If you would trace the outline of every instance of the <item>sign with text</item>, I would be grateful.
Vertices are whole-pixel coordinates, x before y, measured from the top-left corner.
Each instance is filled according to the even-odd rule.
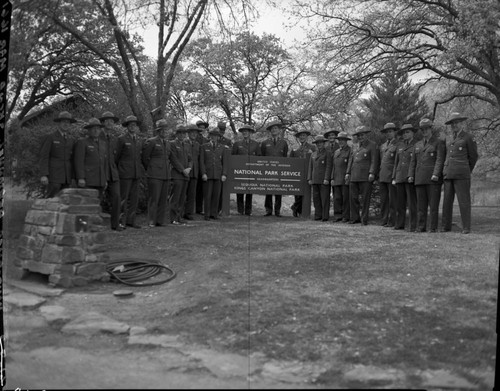
[[[227,181],[229,193],[275,194],[288,195],[303,195],[309,188],[306,181],[306,160],[301,158],[290,158],[280,157],[231,155],[229,158],[229,165]]]

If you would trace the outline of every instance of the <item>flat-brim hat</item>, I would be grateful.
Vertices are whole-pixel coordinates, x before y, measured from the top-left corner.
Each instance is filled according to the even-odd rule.
[[[396,131],[397,129],[396,125],[393,123],[389,122],[384,125],[383,129],[381,129],[381,132],[384,133],[389,132],[387,131],[392,130]]]
[[[168,123],[165,119],[161,119],[157,121],[156,122],[156,126],[155,131],[158,131],[164,128],[168,127]]]
[[[187,125],[186,124],[185,128],[187,132],[192,131],[197,131],[198,133],[202,132],[202,128],[201,130],[196,124],[192,123]]]
[[[365,133],[369,133],[372,131],[365,126],[360,126],[358,127],[357,127],[355,132],[352,134],[357,136],[357,135]]]
[[[430,119],[424,118],[420,121],[419,126],[421,128],[432,127],[433,123]]]
[[[309,136],[311,135],[311,132],[307,130],[301,130],[297,131],[294,135],[296,137],[297,137],[301,134],[305,134]]]
[[[464,116],[463,116],[458,112],[453,112],[452,114],[451,112],[450,118],[444,123],[447,125],[456,122],[460,122],[464,121],[469,118]]]
[[[240,132],[244,131],[242,130],[247,130],[251,132],[251,133],[255,133],[255,129],[251,126],[245,125],[241,127],[237,130]]]
[[[266,126],[266,130],[269,130],[271,127],[276,126],[280,127],[281,129],[283,126],[283,125],[282,121],[276,120],[271,122]]]
[[[185,125],[179,124],[181,125],[177,125],[175,129],[175,133],[183,133],[187,132],[187,129]]]
[[[127,116],[123,122],[122,121],[122,126],[127,127],[129,123],[135,122],[138,125],[142,122],[138,120],[136,116],[130,115],[132,116]]]
[[[319,135],[317,136],[316,136],[313,142],[315,144],[322,142],[323,142],[323,143],[328,141],[323,135]]]
[[[109,119],[113,119],[113,120],[115,123],[119,121],[119,118],[115,116],[112,112],[106,111],[108,112],[104,112],[100,118],[98,119],[103,122],[104,120]]]
[[[351,136],[350,138],[349,135],[345,132],[339,132],[339,133],[336,138],[339,140],[343,139],[347,140],[351,140]]]
[[[209,126],[210,125],[206,122],[202,120],[198,120],[196,123],[197,126],[202,125],[206,127],[207,129]]]
[[[58,117],[54,119],[54,122],[59,122],[64,120],[68,120],[72,123],[73,123],[77,122],[70,113],[66,111],[63,111],[59,113]]]
[[[213,129],[209,131],[208,134],[209,136],[214,135],[220,136],[220,133],[218,129]]]
[[[84,128],[87,129],[94,127],[98,127],[102,128],[103,126],[99,119],[95,118],[91,118],[85,126],[84,124]]]
[[[332,130],[334,129],[330,130],[324,133],[323,136],[326,138],[328,138],[329,135],[333,133],[336,136],[341,132],[337,130]]]
[[[403,124],[400,130],[404,133],[405,131],[410,130],[414,132],[414,133],[419,129],[417,129],[411,124]]]

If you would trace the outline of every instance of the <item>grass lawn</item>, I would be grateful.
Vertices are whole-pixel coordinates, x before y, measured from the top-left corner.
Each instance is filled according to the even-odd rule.
[[[178,334],[186,341],[242,354],[261,353],[271,359],[308,362],[322,366],[322,374],[317,380],[320,385],[338,384],[339,375],[356,364],[398,369],[410,374],[429,369],[447,369],[481,385],[475,373],[495,368],[496,323],[499,254],[500,208],[473,208],[472,234],[462,236],[458,227],[448,233],[411,233],[380,227],[374,219],[366,226],[329,222],[325,223],[293,218],[288,207],[284,218],[264,217],[261,199],[256,197],[253,217],[235,215],[210,223],[198,218],[184,227],[172,226],[110,233],[109,251],[112,258],[129,257],[157,259],[177,271],[177,278],[164,285],[130,289],[147,294],[119,306],[89,301],[73,304],[89,310],[104,311],[110,316],[125,321],[136,320],[159,333]],[[71,290],[101,293],[118,289],[116,284],[108,283]],[[285,206],[292,202],[291,197],[284,197]],[[15,248],[15,239],[11,239],[8,247]],[[419,387],[416,380],[407,387]],[[145,224],[145,217],[141,216],[139,222]]]

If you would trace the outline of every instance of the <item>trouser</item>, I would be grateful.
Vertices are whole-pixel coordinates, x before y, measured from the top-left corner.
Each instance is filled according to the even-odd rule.
[[[173,179],[172,182],[173,185],[171,190],[170,201],[170,221],[181,221],[182,211],[185,203],[186,195],[186,190],[188,185],[188,181],[183,179]]]
[[[186,199],[184,207],[184,215],[187,216],[192,216],[195,210],[196,194],[198,182],[198,178],[195,178],[191,177],[188,182],[186,193]]]
[[[203,183],[203,189],[204,205],[205,217],[218,217],[218,206],[222,183],[220,179],[209,179]]]
[[[107,197],[110,203],[111,228],[114,229],[118,228],[119,224],[119,220],[121,208],[120,183],[119,179],[115,181],[108,181],[106,191]]]
[[[241,194],[241,193],[236,195],[237,203],[237,207],[238,213],[243,214],[250,215],[252,211],[252,194]]]
[[[170,187],[170,180],[165,180],[149,178],[148,181],[148,191],[149,195],[148,200],[148,218],[149,224],[164,224],[165,220],[165,216],[167,208],[168,198]]]
[[[138,204],[139,179],[120,179],[120,187],[121,201],[123,205],[123,212],[125,220],[125,224],[131,225],[135,224],[136,213]]]
[[[372,189],[372,182],[366,181],[361,182],[350,182],[350,221],[359,221],[361,220],[364,224],[368,222],[370,201]],[[361,208],[361,218],[360,215],[360,206]],[[361,196],[361,202],[359,197]]]
[[[301,214],[302,212],[302,204],[303,196],[301,195],[297,195],[299,196],[294,196],[294,203],[293,203],[291,208],[297,212],[295,213]]]
[[[222,181],[221,184],[221,188],[219,197],[218,206],[218,212],[219,214],[222,210],[222,205],[223,193],[225,184]]]
[[[386,182],[379,182],[380,195],[381,219],[381,223],[384,225],[394,226],[396,219],[396,201],[397,197],[396,190],[396,186],[392,185],[392,183]]]
[[[349,185],[341,185],[337,186],[332,186],[333,194],[333,204],[334,216],[337,218],[341,218],[346,220],[350,220],[350,208],[349,189]]]
[[[442,227],[446,230],[451,230],[454,198],[456,193],[457,196],[460,212],[462,223],[462,230],[470,230],[471,226],[471,200],[470,189],[471,183],[470,179],[450,179],[452,180],[445,179],[444,182],[443,208],[442,215]]]
[[[417,226],[417,203],[415,185],[412,183],[405,183],[405,187],[407,203],[408,208],[409,212],[409,226],[410,232],[416,230]]]
[[[430,230],[433,231],[437,230],[438,224],[438,212],[441,193],[441,184],[435,184],[415,185],[417,201],[417,229],[421,231],[425,231],[427,226],[427,218],[428,210],[429,208],[430,226]]]
[[[71,185],[66,183],[65,184],[59,183],[49,182],[46,189],[45,194],[46,194],[45,198],[51,198],[55,197],[58,192],[63,189],[67,188]]]
[[[312,193],[313,203],[315,210],[315,220],[329,220],[330,198],[330,185],[318,184],[312,184]]]
[[[273,204],[272,199],[273,195],[266,195],[265,197],[265,201],[264,205],[265,207],[266,213],[272,213],[273,211]],[[274,195],[275,199],[274,206],[274,210],[275,214],[280,214],[281,207],[282,203],[282,195]]]
[[[195,208],[195,210],[196,214],[201,214],[203,211],[204,200],[202,199],[204,198],[203,193],[204,193],[203,188],[203,181],[201,177],[201,175],[199,175],[198,180],[196,186]]]

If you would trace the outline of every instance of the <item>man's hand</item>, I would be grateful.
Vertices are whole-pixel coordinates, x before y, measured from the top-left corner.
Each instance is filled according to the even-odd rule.
[[[373,182],[375,179],[375,175],[373,174],[369,174],[368,180],[370,181],[368,182]]]
[[[86,182],[85,179],[79,179],[78,182],[78,187],[84,187],[86,186]]]
[[[330,184],[328,180],[324,180],[323,183],[325,185],[329,185]]]
[[[408,183],[413,183],[414,182],[414,178],[412,177],[408,177]]]
[[[46,186],[49,183],[48,178],[47,176],[42,176],[40,180],[42,185]]]
[[[311,185],[312,185],[312,180],[308,180],[308,184]]]
[[[207,175],[205,174],[202,175],[202,180],[205,181],[209,180],[208,179]]]
[[[345,183],[348,184],[350,180],[350,175],[348,174],[346,174],[344,180],[345,178]]]
[[[392,185],[396,185],[396,181],[394,180],[392,180]]]
[[[187,168],[183,170],[183,172],[184,176],[189,177],[189,176],[191,169],[192,168]]]
[[[431,180],[435,182],[439,180],[438,176],[434,175],[432,175]]]
[[[225,182],[227,178],[226,175],[222,175],[221,180],[223,182]]]

